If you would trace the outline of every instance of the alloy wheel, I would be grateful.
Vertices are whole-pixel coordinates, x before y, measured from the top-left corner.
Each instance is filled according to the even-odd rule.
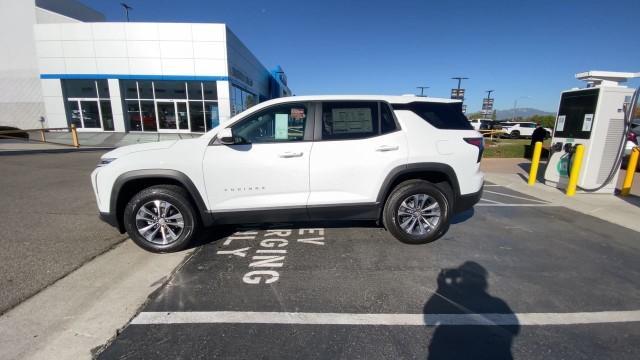
[[[413,235],[423,235],[432,232],[439,224],[441,217],[441,211],[440,206],[434,198],[426,194],[413,194],[404,199],[399,206],[397,213],[397,217],[398,223],[401,229],[408,234]]]
[[[167,245],[176,241],[182,233],[184,228],[184,221],[183,216],[176,206],[164,200],[153,200],[142,205],[139,209],[136,215],[136,226],[138,233],[148,241],[155,244],[162,245]]]

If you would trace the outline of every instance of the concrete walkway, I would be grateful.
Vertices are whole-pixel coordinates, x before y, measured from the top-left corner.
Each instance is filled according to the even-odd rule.
[[[528,186],[527,181],[530,161],[523,159],[483,159],[481,168],[485,171],[487,181],[510,188],[514,190],[552,203],[556,205],[561,206],[611,222],[640,232],[640,174],[636,173],[632,192],[632,196],[622,197],[615,195],[578,193],[573,197],[567,197],[562,190],[545,185],[539,182],[534,186]],[[626,172],[622,169],[619,181],[618,189]],[[540,181],[544,172],[544,166],[540,167],[539,179]]]
[[[0,359],[83,359],[91,357],[90,350],[107,343],[137,312],[139,307],[143,305],[149,294],[162,285],[186,256],[190,255],[193,249],[171,254],[153,254],[140,249],[131,241],[127,241],[85,265],[0,317]]]

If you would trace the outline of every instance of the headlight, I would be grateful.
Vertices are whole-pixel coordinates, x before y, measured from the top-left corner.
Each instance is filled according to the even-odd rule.
[[[115,158],[101,158],[99,164],[98,162],[97,167],[102,167],[107,165],[117,159]]]

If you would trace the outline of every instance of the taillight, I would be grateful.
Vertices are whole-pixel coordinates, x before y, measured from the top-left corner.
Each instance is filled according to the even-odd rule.
[[[627,138],[627,140],[632,142],[637,145],[638,145],[637,135],[634,133],[630,131],[629,132]]]
[[[482,137],[476,137],[474,138],[464,138],[465,142],[478,147],[479,151],[477,162],[480,162],[483,153],[484,147],[484,138]]]

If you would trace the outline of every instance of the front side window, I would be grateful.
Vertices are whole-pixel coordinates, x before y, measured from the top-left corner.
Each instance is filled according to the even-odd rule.
[[[308,108],[305,104],[295,103],[297,104],[286,104],[274,106],[250,116],[232,128],[233,135],[242,141],[242,143],[271,143],[276,142],[299,141],[304,140],[304,135],[307,124]]]
[[[325,102],[322,106],[322,140],[329,140],[360,139],[378,135],[379,131],[378,102],[357,102],[346,101],[344,102]]]

